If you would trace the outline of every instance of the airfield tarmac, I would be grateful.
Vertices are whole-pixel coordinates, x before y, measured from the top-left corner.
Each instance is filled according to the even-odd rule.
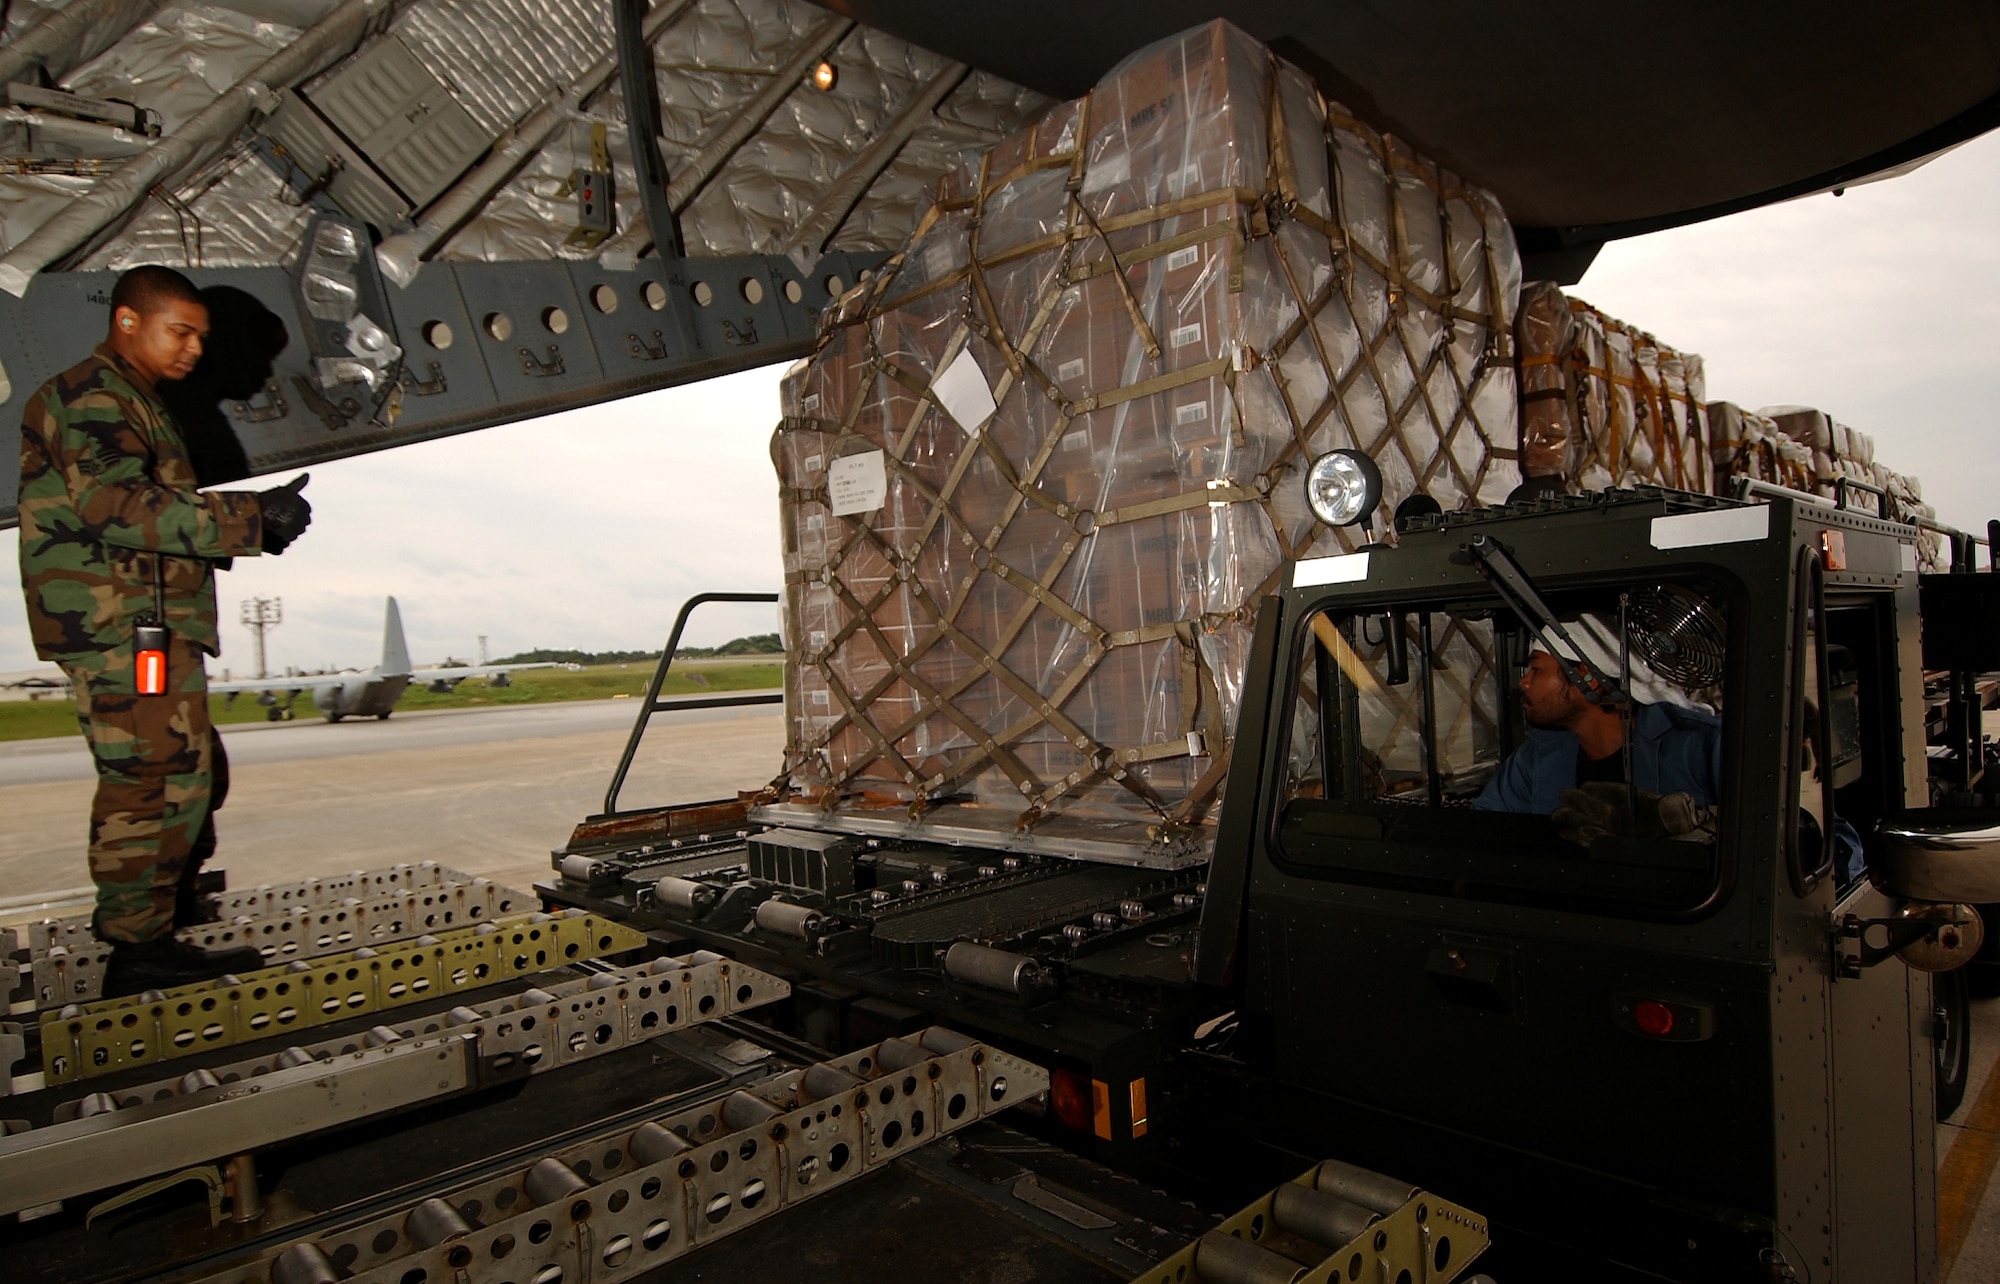
[[[387,720],[245,724],[224,730],[233,775],[230,797],[218,817],[218,866],[238,887],[426,859],[523,888],[550,874],[549,851],[563,844],[573,823],[598,810],[638,711],[633,699],[442,711],[402,711]],[[81,910],[88,897],[82,857],[94,773],[80,737],[0,742],[0,922]],[[2000,1278],[2000,1182],[1990,1181],[2000,1151],[2000,999],[1974,1001],[1972,1077],[1964,1104],[1938,1131],[1940,1249],[1951,1269],[1939,1273],[1940,1284],[1980,1284]],[[785,730],[778,705],[664,712],[654,717],[620,802],[626,808],[720,798],[767,783],[780,764]]]
[[[427,859],[524,888],[550,873],[549,852],[564,844],[574,823],[597,811],[640,707],[635,699],[540,704],[471,711],[400,711],[387,721],[265,723],[225,728],[232,779],[229,798],[217,817],[219,848],[210,868],[227,869],[232,887],[282,882],[335,872]],[[83,855],[94,772],[80,736],[0,743],[0,909],[10,919],[42,903],[89,897]],[[621,808],[715,799],[768,783],[781,763],[785,729],[778,705],[663,712],[654,717],[621,799]]]

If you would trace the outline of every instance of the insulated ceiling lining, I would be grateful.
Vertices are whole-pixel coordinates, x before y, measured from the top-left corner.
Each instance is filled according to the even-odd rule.
[[[680,225],[690,254],[720,255],[777,253],[824,189],[909,97],[946,65],[946,60],[882,33],[857,29],[829,57],[840,73],[831,93],[803,88],[789,96],[683,211]],[[703,0],[663,32],[652,46],[662,110],[662,153],[669,176],[680,172],[827,14],[802,0]],[[561,189],[572,170],[588,165],[590,124],[606,125],[620,229],[642,216],[621,99],[614,84],[578,113],[447,244],[439,257],[459,260],[586,257],[594,252],[562,245],[574,221],[574,203]],[[831,249],[890,251],[906,237],[938,176],[950,168],[962,146],[1012,130],[1048,102],[1042,96],[976,72],[952,95],[869,190],[834,238]]]
[[[146,264],[252,267],[288,263],[294,256],[314,211],[295,197],[277,171],[248,149],[224,156],[181,188],[181,209],[157,199],[148,201],[119,235],[83,257],[78,269],[125,269]],[[38,176],[42,181],[77,182]]]
[[[103,53],[62,78],[63,87],[88,97],[127,99],[162,113],[164,129],[171,132],[298,34],[298,28],[253,19],[229,10],[202,6],[166,7]],[[214,175],[199,175],[182,189],[198,206],[202,222],[213,227],[210,266],[249,266],[270,262],[274,228],[288,255],[301,225],[296,209],[269,208],[259,199],[240,211],[229,200],[244,193],[236,187],[200,195]],[[92,178],[49,173],[0,175],[0,252],[11,248],[95,183]],[[145,262],[185,264],[179,228],[186,222],[165,203],[154,199],[111,245],[85,257],[91,266],[123,266]],[[10,14],[9,35],[40,14],[22,4],[28,15]],[[274,193],[280,185],[274,175],[262,186]]]
[[[948,66],[947,60],[890,35],[857,26],[832,51],[839,78],[830,93],[803,85],[789,94],[700,190],[681,215],[683,241],[690,255],[777,254],[829,187],[895,114]],[[379,40],[394,39],[445,85],[485,138],[501,138],[615,52],[607,0],[412,0],[374,41],[297,90],[310,101]],[[221,268],[282,264],[293,260],[311,211],[297,192],[304,182],[246,138],[220,158],[144,202],[128,222],[74,259],[77,268],[123,268],[145,263]],[[663,115],[658,131],[669,177],[679,173],[831,16],[806,0],[695,0],[663,30],[652,46]],[[164,7],[95,59],[59,79],[66,87],[89,96],[126,98],[161,112],[169,134],[299,34],[300,28],[241,12],[296,14],[303,22],[330,7],[331,0],[238,0],[232,8],[186,3]],[[546,143],[441,245],[437,257],[479,261],[593,257],[597,249],[564,244],[576,222],[575,201],[564,188],[572,171],[589,166],[591,126],[603,124],[614,173],[618,228],[644,222],[616,79],[560,122]],[[831,249],[888,251],[900,243],[961,149],[1003,136],[1049,103],[1043,96],[976,70],[924,121],[859,200],[830,242]],[[97,182],[93,176],[43,172],[0,176],[0,253],[14,246]],[[8,34],[21,33],[44,11],[25,0],[9,13]]]
[[[164,131],[171,133],[299,34],[296,27],[256,20],[223,8],[190,5],[165,7],[102,54],[63,77],[64,87],[87,97],[128,99],[161,113]]]
[[[431,72],[453,89],[457,98],[488,139],[496,138],[532,111],[549,94],[574,83],[585,69],[611,54],[613,46],[608,7],[603,0],[423,0],[403,12],[389,28]]]

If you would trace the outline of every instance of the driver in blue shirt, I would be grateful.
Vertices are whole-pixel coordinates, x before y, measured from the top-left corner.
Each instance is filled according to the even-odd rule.
[[[1536,649],[1518,682],[1523,714],[1530,729],[1523,744],[1507,758],[1473,804],[1475,809],[1553,815],[1561,808],[1575,821],[1577,810],[1631,809],[1624,774],[1624,728],[1617,711],[1591,701],[1570,681],[1553,655]],[[1641,806],[1660,811],[1659,803],[1674,795],[1685,795],[1688,809],[1713,809],[1719,802],[1721,771],[1720,721],[1713,715],[1668,704],[1636,703],[1632,704],[1632,785],[1639,793]],[[1634,823],[1629,814],[1623,821],[1582,827],[1618,829]],[[1666,832],[1677,832],[1673,817],[1666,818]],[[1638,832],[1656,828],[1640,817]]]

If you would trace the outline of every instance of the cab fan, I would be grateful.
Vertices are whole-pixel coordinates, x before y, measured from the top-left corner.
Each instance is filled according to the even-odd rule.
[[[1658,675],[1690,691],[1718,685],[1722,679],[1725,654],[1725,629],[1721,614],[1704,596],[1678,584],[1657,584],[1635,591],[1631,600],[1630,645]]]

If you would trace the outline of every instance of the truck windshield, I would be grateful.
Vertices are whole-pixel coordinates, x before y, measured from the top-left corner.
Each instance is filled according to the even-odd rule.
[[[1573,903],[1610,912],[1675,913],[1703,904],[1718,885],[1725,662],[1728,630],[1720,601],[1705,583],[1655,583],[1551,595],[1561,635],[1546,641],[1496,599],[1364,606],[1346,602],[1312,611],[1297,635],[1276,843],[1281,860],[1320,876],[1491,899]]]

